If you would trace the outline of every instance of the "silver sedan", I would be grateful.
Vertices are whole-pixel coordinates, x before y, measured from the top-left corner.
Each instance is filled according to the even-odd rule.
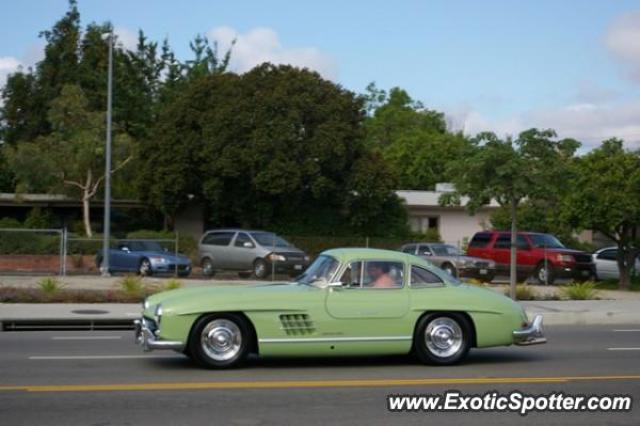
[[[478,279],[484,282],[490,282],[495,278],[496,272],[496,266],[495,261],[491,260],[467,256],[464,253],[454,246],[442,243],[412,243],[403,245],[400,250],[406,253],[410,253],[426,259],[434,265],[439,267],[454,277],[465,277]]]

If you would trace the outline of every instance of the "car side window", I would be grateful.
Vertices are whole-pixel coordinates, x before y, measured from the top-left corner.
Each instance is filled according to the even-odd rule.
[[[605,260],[609,260],[614,261],[612,260],[617,260],[617,250],[613,249],[611,250],[605,250],[602,252],[598,254],[597,258],[600,259]]]
[[[410,245],[403,247],[402,252],[410,254],[415,254],[415,250],[416,246],[414,245]]]
[[[527,239],[522,235],[517,235],[516,239],[517,249],[522,250],[528,250],[531,248]]]
[[[439,287],[443,285],[443,280],[434,273],[424,268],[416,266],[411,266],[411,287],[416,288]]]
[[[204,237],[203,244],[208,245],[224,246],[228,246],[232,239],[235,234],[234,232],[213,232]]]
[[[384,261],[358,261],[350,263],[343,273],[340,281],[347,287],[368,289],[391,288],[402,288],[404,280],[404,266],[402,262]]]
[[[511,244],[510,245],[511,236],[508,234],[500,234],[497,239],[494,245],[495,250],[496,249],[501,249],[510,248]]]
[[[249,236],[245,233],[239,233],[236,238],[234,246],[239,247],[246,248],[251,248],[255,247],[254,243],[252,241]],[[245,247],[246,242],[250,244],[250,247],[249,246]]]
[[[432,255],[433,253],[429,246],[422,244],[424,245],[419,245],[418,255]]]
[[[476,233],[472,239],[469,244],[469,247],[484,247],[488,245],[491,239],[491,233],[482,232],[480,233]]]

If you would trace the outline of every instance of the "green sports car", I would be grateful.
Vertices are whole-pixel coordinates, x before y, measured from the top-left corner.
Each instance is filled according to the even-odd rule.
[[[404,354],[413,353],[424,363],[447,365],[462,361],[471,347],[544,344],[541,315],[529,322],[522,307],[510,299],[490,290],[464,284],[419,257],[399,252],[373,249],[344,248],[324,251],[295,282],[271,283],[252,285],[224,285],[201,288],[181,289],[155,294],[145,300],[142,318],[136,321],[136,340],[145,350],[170,349],[182,352],[205,367],[222,368],[238,365],[252,352],[264,357],[285,356],[328,356]]]

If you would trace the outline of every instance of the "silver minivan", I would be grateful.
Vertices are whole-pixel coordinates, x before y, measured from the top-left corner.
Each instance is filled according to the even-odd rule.
[[[294,276],[301,274],[309,264],[310,258],[301,250],[295,247],[282,238],[271,232],[255,230],[233,229],[219,229],[205,232],[199,242],[198,249],[198,254],[203,273],[206,277],[212,277],[218,271],[226,270],[231,271],[237,271],[242,278],[247,278],[252,274],[257,278],[263,279],[272,273],[284,273]]]

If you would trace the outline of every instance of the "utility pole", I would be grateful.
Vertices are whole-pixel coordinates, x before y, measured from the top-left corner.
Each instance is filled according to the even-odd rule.
[[[105,168],[104,214],[103,245],[103,256],[101,272],[103,276],[109,276],[110,262],[109,254],[110,244],[111,200],[111,138],[112,116],[112,97],[113,83],[112,79],[113,67],[113,29],[110,32],[104,35],[108,41],[109,45],[108,56],[108,72],[107,95],[106,135]]]

